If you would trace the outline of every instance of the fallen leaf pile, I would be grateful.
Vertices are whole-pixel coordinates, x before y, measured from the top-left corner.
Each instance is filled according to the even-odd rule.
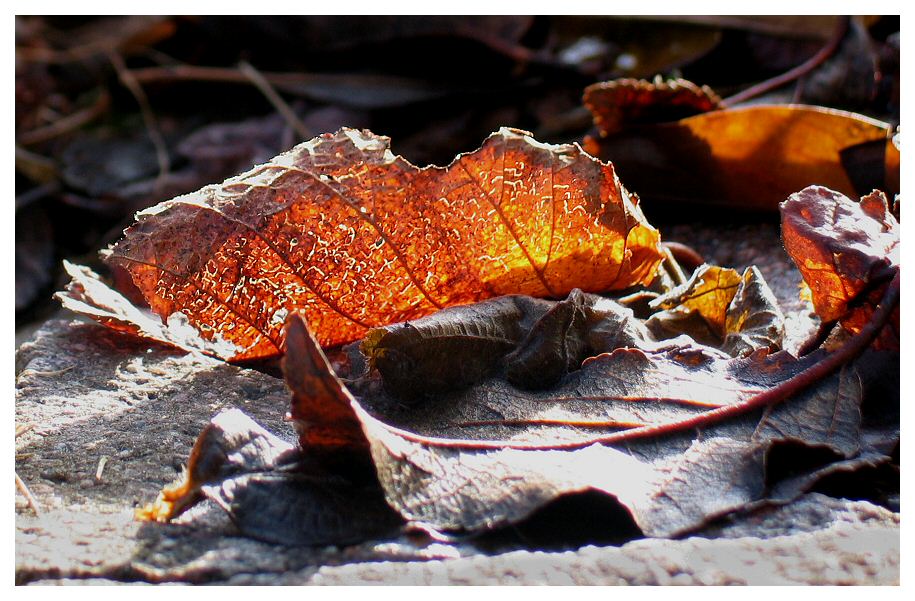
[[[821,321],[838,324],[827,341],[816,340],[798,357],[784,350],[785,317],[759,270],[702,265],[687,277],[609,164],[593,158],[576,145],[548,146],[517,130],[503,129],[446,167],[417,168],[390,152],[387,139],[350,128],[320,136],[242,175],[143,211],[107,256],[122,294],[112,291],[87,269],[68,265],[73,281],[61,298],[66,306],[119,330],[235,361],[281,356],[299,445],[287,444],[235,410],[217,416],[197,440],[184,476],[139,513],[147,519],[170,520],[205,495],[219,503],[248,536],[289,544],[344,544],[418,528],[437,537],[483,533],[522,523],[556,501],[594,493],[618,510],[594,516],[596,522],[653,537],[680,537],[726,515],[789,501],[817,485],[887,469],[898,463],[898,424],[877,415],[872,390],[886,364],[898,363],[899,215],[879,191],[854,201],[838,157],[846,145],[886,140],[886,130],[848,115],[794,107],[723,108],[713,92],[683,82],[655,97],[649,84],[625,82],[589,92],[591,104],[617,94],[623,104],[597,118],[606,137],[591,143],[602,153],[608,141],[631,132],[699,160],[712,160],[723,190],[745,177],[747,161],[782,160],[771,182],[758,182],[760,198],[790,187],[781,206],[785,246],[805,278]],[[667,124],[650,124],[659,115],[679,117],[699,113]]]

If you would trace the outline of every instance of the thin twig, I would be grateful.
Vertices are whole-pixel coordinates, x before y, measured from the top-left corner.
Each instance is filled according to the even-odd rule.
[[[166,145],[159,129],[146,95],[138,81],[127,67],[121,55],[116,52],[109,52],[108,56],[118,75],[120,81],[131,93],[139,105],[148,135],[155,148],[159,170],[155,188],[157,194],[161,192],[170,169],[170,161]]]
[[[844,16],[839,21],[836,30],[825,46],[812,57],[800,65],[782,74],[748,88],[722,101],[722,105],[726,107],[735,105],[778,88],[807,74],[820,65],[833,55],[839,46],[849,27],[850,17]]]
[[[265,77],[250,64],[244,60],[239,63],[239,69],[248,79],[267,99],[276,109],[287,122],[296,132],[302,140],[307,140],[313,137],[313,133],[309,129],[299,118],[288,104],[283,100]]]
[[[24,482],[17,473],[14,472],[16,485],[19,490],[25,497],[29,506],[37,516],[41,516],[41,511],[36,500]]]
[[[60,182],[56,181],[52,181],[39,186],[35,187],[15,197],[15,207],[17,210],[22,209],[43,198],[58,192],[61,188]]]
[[[44,142],[72,131],[92,121],[106,111],[109,105],[110,97],[106,90],[102,90],[94,103],[90,106],[84,108],[45,126],[39,127],[23,133],[17,137],[17,143],[24,145],[30,145]]]
[[[96,482],[101,482],[104,469],[108,461],[108,457],[104,455],[100,458],[95,477]]]

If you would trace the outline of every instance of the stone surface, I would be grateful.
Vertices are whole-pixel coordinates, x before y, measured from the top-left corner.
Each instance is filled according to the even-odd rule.
[[[645,583],[661,584],[738,583],[894,584],[899,582],[899,515],[865,502],[852,502],[811,494],[790,505],[732,518],[684,541],[638,540],[619,547],[586,547],[565,553],[513,550],[487,555],[470,544],[442,544],[414,536],[341,548],[288,548],[244,539],[215,504],[203,503],[171,525],[134,522],[133,508],[152,500],[162,486],[177,477],[199,431],[221,409],[237,406],[278,435],[293,438],[292,430],[282,419],[289,402],[283,382],[269,375],[135,341],[92,324],[59,320],[49,322],[17,354],[16,430],[27,429],[16,440],[16,470],[38,502],[41,514],[36,517],[21,493],[16,496],[16,580],[20,583],[70,584],[91,583],[369,584],[590,584]]]

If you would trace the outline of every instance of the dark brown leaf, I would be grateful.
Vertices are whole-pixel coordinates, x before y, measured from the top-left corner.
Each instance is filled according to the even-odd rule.
[[[709,480],[750,478],[734,495],[716,503],[706,498],[707,510],[695,511],[695,498],[674,515],[658,493],[670,470],[708,469],[683,453],[692,443],[692,435],[627,443],[618,449],[591,443],[602,434],[637,424],[669,421],[748,397],[797,372],[814,357],[802,363],[784,354],[733,359],[702,348],[675,349],[651,354],[632,349],[622,349],[591,359],[551,390],[538,393],[519,391],[500,378],[491,378],[470,389],[443,394],[409,408],[399,407],[366,381],[356,388],[366,394],[358,402],[342,388],[333,403],[350,407],[369,441],[372,457],[388,499],[406,519],[429,523],[439,528],[475,530],[515,522],[557,496],[590,488],[611,493],[633,512],[637,523],[650,535],[668,535],[688,529],[760,495],[754,476],[736,474],[723,466],[687,486],[691,494],[718,489],[709,485]],[[710,429],[703,437],[717,435],[744,441],[754,470],[762,474],[765,450],[773,438],[753,440],[757,417]],[[828,430],[834,423],[818,417],[809,424],[812,429]],[[313,341],[310,349],[289,349],[288,355],[319,352]],[[300,318],[292,318],[290,329],[304,328]],[[667,515],[666,520],[653,520],[653,511]]]
[[[680,536],[720,516],[764,502],[768,488],[767,457],[774,444],[801,444],[800,448],[823,448],[836,457],[853,457],[859,446],[860,386],[854,371],[831,377],[771,410],[705,427],[697,441],[693,431],[673,432],[663,436],[601,444],[607,434],[650,423],[665,423],[744,399],[776,385],[820,360],[819,352],[799,360],[783,352],[768,356],[764,350],[736,360],[712,349],[675,347],[651,353],[624,348],[590,359],[547,392],[520,391],[500,377],[490,377],[470,388],[438,394],[408,408],[384,393],[373,373],[354,383],[358,401],[334,373],[300,315],[291,315],[285,364],[290,388],[322,391],[311,394],[296,393],[291,415],[301,434],[303,457],[327,457],[325,438],[312,436],[315,428],[339,428],[365,438],[348,451],[348,457],[370,456],[387,501],[407,521],[442,530],[477,532],[519,522],[561,496],[590,490],[610,495],[629,511],[636,523],[647,536]],[[183,491],[212,490],[217,497],[236,487],[257,497],[262,488],[284,495],[301,486],[299,475],[285,480],[270,475],[223,486],[220,481],[195,482],[196,474],[213,472],[195,466],[203,457],[226,455],[217,444],[214,450],[195,452]],[[302,518],[267,506],[255,517],[252,504],[243,505],[253,532],[263,527],[267,538],[286,528],[301,528]],[[823,471],[823,456],[812,452],[805,488]],[[301,497],[311,502],[336,498],[309,485]],[[241,505],[223,500],[221,504],[237,518]],[[180,494],[172,503],[181,507],[191,500]],[[169,518],[168,506],[154,516]]]
[[[569,372],[576,370],[587,357],[623,346],[650,346],[651,336],[629,310],[612,301],[575,289],[565,301],[557,303],[520,296],[501,297],[473,305],[450,308],[411,323],[398,324],[370,331],[360,347],[372,366],[382,374],[385,387],[397,398],[413,401],[470,386],[503,369],[509,382],[522,388],[539,389],[556,383]]]
[[[620,79],[589,85],[584,92],[584,104],[594,115],[594,122],[602,136],[612,135],[626,128],[641,125],[674,121],[722,108],[721,99],[707,86],[699,86],[687,80],[681,79],[663,81],[658,79],[653,82],[633,79]]]
[[[211,498],[231,515],[235,524],[244,535],[270,542],[292,545],[347,544],[396,532],[402,521],[386,504],[375,479],[347,470],[329,472],[311,458],[301,455],[296,447],[267,432],[238,410],[228,410],[217,415],[200,435],[190,456],[187,474],[174,485],[163,490],[156,502],[138,511],[140,518],[163,520],[181,513],[201,495]]]

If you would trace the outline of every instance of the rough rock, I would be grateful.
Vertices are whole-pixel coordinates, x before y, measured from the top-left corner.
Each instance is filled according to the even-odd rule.
[[[263,373],[139,342],[92,324],[57,319],[47,323],[17,354],[16,430],[16,468],[38,503],[40,513],[37,517],[21,493],[16,494],[16,579],[18,583],[100,583],[361,584],[490,584],[739,583],[894,584],[899,582],[899,515],[874,505],[811,494],[790,505],[734,517],[684,541],[641,539],[618,547],[586,547],[564,552],[544,552],[531,549],[482,550],[469,543],[444,544],[413,536],[341,548],[290,548],[244,539],[216,505],[203,503],[171,525],[134,522],[133,508],[152,500],[160,488],[178,475],[198,432],[220,410],[237,406],[275,433],[292,439],[292,430],[283,420],[289,398],[282,381]]]

